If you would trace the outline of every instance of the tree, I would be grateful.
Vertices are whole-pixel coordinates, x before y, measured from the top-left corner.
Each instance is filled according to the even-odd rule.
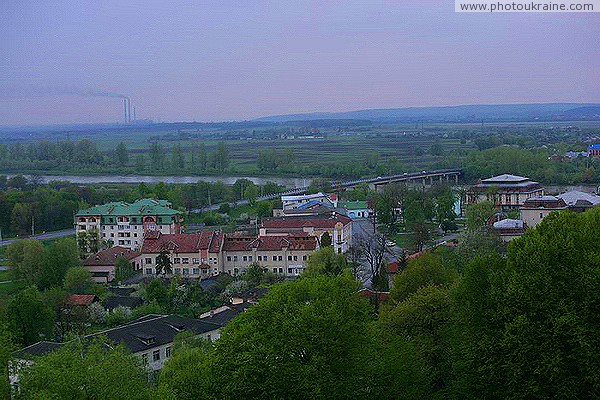
[[[39,241],[32,239],[27,240],[20,240],[10,245],[7,250],[7,255],[11,268],[13,268],[17,277],[24,280],[29,285],[39,285],[42,279],[44,269],[47,264],[47,257],[45,248]]]
[[[66,239],[60,239],[52,243],[46,250],[45,264],[38,284],[40,288],[49,288],[53,286],[61,286],[65,277],[66,272],[71,268],[81,266],[80,262],[77,244],[73,239],[68,238]]]
[[[81,294],[85,294],[90,292],[94,284],[91,275],[90,271],[83,267],[79,266],[77,267],[73,267],[66,271],[64,282],[64,289],[72,293]]]
[[[255,184],[252,184],[247,186],[244,190],[244,196],[248,201],[250,205],[255,205],[259,193],[258,188]]]
[[[162,249],[156,259],[156,271],[157,275],[164,274],[162,275],[172,274],[172,266],[170,257],[169,253],[166,249]]]
[[[18,293],[8,301],[6,308],[5,318],[16,342],[23,346],[27,346],[40,340],[52,338],[52,334],[54,322],[54,314],[51,308],[45,304],[39,291],[34,287],[30,287]]]
[[[120,142],[115,149],[115,160],[118,166],[123,167],[127,165],[128,161],[128,151],[126,146],[124,142]]]
[[[371,279],[376,276],[379,272],[381,265],[385,263],[386,241],[385,236],[379,233],[378,233],[362,238],[356,241],[356,245],[359,247],[362,258],[369,266],[369,276]]]
[[[104,342],[97,340],[85,344],[79,340],[74,340],[64,345],[60,348],[38,359],[30,366],[22,370],[20,378],[20,394],[23,398],[72,399],[148,399],[152,391],[147,385],[147,372],[142,368],[139,358],[127,351],[123,345],[116,346],[112,343],[108,347]]]
[[[9,374],[8,367],[8,363],[12,356],[11,352],[15,350],[13,340],[12,334],[3,321],[0,325],[0,369],[2,373],[2,377],[0,379],[0,397],[8,399],[10,396],[10,385],[8,379]]]
[[[346,258],[342,255],[335,253],[333,247],[330,246],[323,248],[318,251],[314,252],[310,255],[304,272],[307,276],[322,275],[336,276],[341,274],[347,267],[347,263]]]
[[[465,212],[467,220],[467,228],[471,231],[479,230],[486,226],[487,222],[495,215],[496,209],[493,203],[489,201],[483,201],[471,205],[467,208]]]
[[[172,151],[171,168],[174,170],[181,171],[184,169],[185,165],[185,159],[180,146],[178,145],[174,145],[172,149]]]
[[[320,246],[321,248],[330,247],[332,244],[332,239],[329,233],[327,232],[325,232],[321,235],[320,240]]]
[[[20,236],[24,236],[28,235],[32,233],[31,229],[34,216],[34,211],[32,205],[28,203],[18,203],[14,205],[11,214],[11,229],[15,232]]]
[[[115,278],[119,283],[129,278],[135,274],[135,269],[131,262],[124,256],[120,255],[116,260],[115,267]]]
[[[371,358],[375,353],[373,343],[368,333],[371,309],[366,301],[355,294],[359,283],[346,276],[331,277],[319,276],[273,286],[267,295],[256,305],[239,315],[224,328],[221,337],[205,360],[197,352],[189,361],[169,370],[169,376],[193,375],[188,378],[162,382],[181,398],[343,398],[369,397],[373,392],[384,398],[404,398],[404,392],[390,394],[380,377],[385,371],[378,362],[374,367],[369,366]],[[396,361],[418,375],[402,351],[396,354]],[[413,394],[411,385],[400,373],[396,390],[400,385]],[[184,372],[191,369],[191,365],[196,366],[198,373]]]

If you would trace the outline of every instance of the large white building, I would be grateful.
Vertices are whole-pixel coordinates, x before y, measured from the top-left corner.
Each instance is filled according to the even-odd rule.
[[[467,204],[474,204],[485,200],[490,201],[503,210],[520,208],[527,199],[544,195],[544,189],[538,182],[532,181],[526,177],[507,174],[503,174],[482,180],[470,188],[467,194]]]

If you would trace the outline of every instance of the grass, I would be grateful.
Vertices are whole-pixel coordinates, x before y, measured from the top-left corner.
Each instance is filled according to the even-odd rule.
[[[14,271],[10,270],[0,271],[0,299],[10,296],[15,294],[21,290],[25,287],[25,282],[19,280],[15,281]]]

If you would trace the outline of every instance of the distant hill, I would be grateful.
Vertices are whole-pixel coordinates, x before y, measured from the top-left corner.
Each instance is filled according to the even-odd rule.
[[[391,109],[372,109],[342,112],[321,112],[301,114],[294,114],[270,116],[257,119],[256,121],[267,122],[278,122],[316,120],[329,120],[333,119],[346,120],[353,119],[368,120],[378,123],[417,122],[421,121],[430,122],[477,122],[482,120],[491,121],[507,121],[566,120],[575,118],[580,119],[600,119],[600,104],[582,103],[548,103],[544,104],[518,104],[472,105],[425,107],[395,108]]]

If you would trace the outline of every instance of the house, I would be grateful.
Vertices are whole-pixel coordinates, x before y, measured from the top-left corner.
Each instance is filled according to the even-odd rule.
[[[296,208],[306,203],[311,202],[317,202],[332,207],[336,207],[337,196],[333,202],[329,197],[329,196],[321,192],[314,194],[292,195],[285,195],[281,196],[281,200],[283,205],[283,210],[287,210]]]
[[[81,210],[75,215],[74,220],[77,235],[84,233],[97,232],[101,240],[117,245],[137,250],[141,245],[145,232],[156,231],[167,234],[180,233],[182,224],[182,212],[173,209],[170,202],[164,200],[142,199],[130,204],[125,202],[116,202],[95,206],[87,209]]]
[[[600,144],[593,144],[588,146],[588,155],[591,157],[600,157]]]
[[[339,202],[339,209],[343,211],[345,215],[353,219],[368,218],[373,215],[373,210],[369,207],[369,203],[366,201],[349,201],[345,202]]]
[[[72,294],[67,297],[65,301],[65,305],[72,307],[86,307],[90,305],[95,302],[97,302],[100,300],[99,297],[93,294]]]
[[[567,205],[570,210],[577,212],[582,212],[588,209],[600,204],[600,196],[593,194],[583,192],[579,191],[569,191],[558,195],[555,197],[562,199]]]
[[[173,274],[196,278],[200,277],[205,278],[219,274],[223,269],[221,253],[224,238],[224,234],[219,231],[207,231],[185,234],[179,233],[165,234],[159,231],[148,233],[144,239],[141,251],[141,261],[144,275],[156,274],[156,268],[157,258],[161,252],[167,252],[170,258]]]
[[[199,319],[205,321],[213,323],[218,325],[223,326],[227,325],[233,318],[243,312],[236,308],[235,307],[226,305],[227,306],[222,306],[204,313],[199,316]]]
[[[159,371],[163,366],[165,361],[171,357],[175,338],[179,333],[187,331],[192,332],[195,336],[214,341],[220,337],[221,325],[205,320],[188,318],[172,315],[160,315],[150,314],[124,325],[86,336],[82,340],[87,341],[102,337],[116,344],[122,344],[142,360],[149,371]],[[34,362],[35,357],[42,356],[61,347],[64,343],[41,341],[13,353],[9,366],[9,376],[12,387],[18,390],[18,380],[19,372]]]
[[[542,219],[552,212],[555,211],[567,209],[567,205],[564,200],[555,196],[545,195],[544,196],[532,197],[526,200],[521,207],[520,211],[521,215],[521,220],[525,223],[526,227],[531,228],[535,227]]]
[[[107,311],[111,311],[119,307],[123,307],[131,309],[141,306],[144,302],[141,297],[133,296],[126,296],[115,295],[105,298],[103,306]]]
[[[107,283],[112,282],[115,276],[116,262],[119,257],[125,257],[132,265],[135,270],[141,270],[142,267],[141,262],[140,252],[131,249],[127,247],[119,246],[115,246],[110,248],[102,250],[92,255],[83,261],[83,265],[87,270],[91,272],[92,278],[96,283]]]
[[[503,242],[508,242],[512,240],[521,236],[525,232],[526,228],[522,220],[512,219],[507,218],[493,223],[493,228],[494,232],[498,235]]]
[[[325,214],[305,216],[292,216],[265,218],[259,230],[260,236],[286,236],[292,233],[303,232],[318,239],[320,243],[323,234],[327,232],[331,238],[334,248],[337,253],[343,253],[347,251],[352,243],[352,219],[344,215],[333,212],[329,214]]]
[[[526,177],[507,174],[503,174],[480,181],[469,189],[467,193],[467,205],[474,204],[485,200],[490,201],[503,210],[517,209],[521,207],[527,198],[544,196],[544,189],[538,182],[532,181]]]
[[[317,238],[303,232],[293,232],[282,236],[270,236],[266,235],[252,236],[242,236],[226,237],[222,247],[223,271],[231,275],[237,275],[246,271],[247,267],[254,262],[276,274],[288,277],[298,276],[303,272],[310,255],[319,248]]]

